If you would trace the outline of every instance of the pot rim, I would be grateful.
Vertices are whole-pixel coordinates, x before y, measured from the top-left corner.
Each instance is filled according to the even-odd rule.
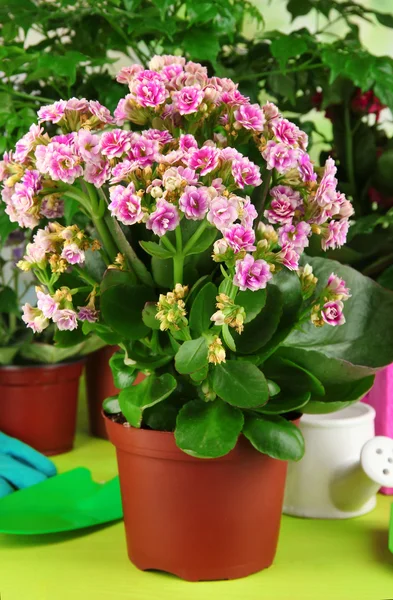
[[[81,357],[76,359],[68,361],[62,361],[58,363],[41,363],[21,365],[16,365],[12,364],[8,365],[0,365],[0,370],[12,371],[25,370],[35,370],[44,369],[53,370],[57,368],[62,368],[76,364],[80,363],[83,364],[86,362],[86,357]]]
[[[345,427],[347,428],[360,425],[375,420],[376,413],[373,407],[360,401],[359,403],[353,404],[341,410],[333,413],[321,414],[304,414],[300,420],[301,428],[341,428]]]

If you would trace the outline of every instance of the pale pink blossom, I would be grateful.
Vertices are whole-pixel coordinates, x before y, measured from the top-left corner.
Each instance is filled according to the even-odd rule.
[[[109,158],[120,157],[129,151],[131,146],[131,140],[132,136],[129,132],[119,129],[114,129],[114,130],[103,133],[100,140],[101,153]]]
[[[110,165],[108,161],[102,158],[97,162],[87,162],[85,166],[84,177],[86,181],[93,184],[96,188],[100,188],[110,177]]]
[[[334,326],[339,326],[345,323],[345,318],[343,312],[343,303],[339,300],[326,302],[323,306],[321,312],[322,319],[329,325]]]
[[[138,104],[143,107],[156,107],[164,103],[169,95],[169,93],[165,86],[163,79],[159,74],[152,71],[145,70],[140,72],[137,76],[135,82],[132,87],[132,92]]]
[[[307,146],[307,135],[304,139],[304,133],[293,123],[286,119],[282,118],[275,120],[272,124],[272,130],[277,140],[282,143],[286,145],[293,146],[299,145],[304,151]]]
[[[297,253],[301,254],[305,248],[309,246],[309,237],[311,234],[311,227],[308,223],[304,221],[300,221],[297,225],[289,224],[289,223],[280,228],[278,232],[280,245],[283,246],[288,243],[292,245],[294,249]]]
[[[327,286],[328,291],[333,294],[337,296],[339,299],[344,301],[351,297],[350,290],[346,286],[346,282],[334,273],[331,273],[328,279]]]
[[[62,120],[65,116],[65,112],[67,101],[61,100],[49,105],[47,105],[40,108],[37,113],[40,122],[47,121],[54,123],[57,123]]]
[[[58,309],[53,315],[52,319],[56,324],[59,330],[63,330],[70,331],[74,330],[78,327],[77,318],[77,314],[74,310],[70,309]]]
[[[238,203],[236,199],[230,198],[229,199],[223,196],[218,196],[211,201],[210,208],[206,219],[220,231],[222,232],[235,222],[238,217]]]
[[[93,323],[97,321],[99,316],[99,312],[95,309],[88,306],[84,306],[86,307],[78,307],[78,311],[77,318],[81,321],[86,321],[90,323]]]
[[[255,234],[253,230],[245,227],[240,224],[234,224],[224,231],[224,237],[231,249],[236,253],[237,253],[243,250],[250,252],[256,250],[256,246],[254,245],[255,239]]]
[[[335,249],[340,247],[345,244],[348,231],[349,227],[349,223],[347,219],[342,219],[338,221],[333,220],[328,223],[322,233],[321,246],[323,250],[331,249]]]
[[[198,145],[196,140],[194,136],[190,134],[183,134],[180,136],[179,147],[183,153],[187,154],[190,150],[194,149],[198,149]]]
[[[90,161],[95,162],[101,159],[99,155],[100,149],[100,140],[98,136],[93,134],[89,131],[81,128],[78,132],[77,137],[75,142],[76,148],[80,156],[86,161]]]
[[[186,86],[180,90],[173,93],[173,101],[175,108],[181,115],[185,115],[197,112],[202,102],[204,97],[204,93],[199,87],[193,86]]]
[[[27,326],[32,329],[34,333],[41,333],[44,329],[48,327],[49,323],[48,319],[43,315],[42,311],[38,308],[33,308],[28,302],[22,306],[23,315],[22,313],[22,319]]]
[[[245,198],[239,198],[239,217],[242,225],[248,228],[252,228],[254,220],[258,217],[258,213],[253,204],[248,196]]]
[[[313,165],[308,154],[304,152],[299,155],[298,166],[298,170],[301,178],[303,182],[317,181],[317,175],[314,171]]]
[[[188,219],[195,220],[202,220],[206,214],[209,206],[210,196],[206,187],[187,186],[179,199],[179,207]]]
[[[282,247],[280,251],[276,255],[276,260],[282,264],[290,270],[296,271],[299,267],[299,261],[300,257],[291,243],[285,243]]]
[[[262,153],[263,158],[265,159],[269,170],[276,169],[279,173],[283,173],[297,166],[298,150],[288,147],[287,145],[270,140],[267,144],[265,149]]]
[[[53,315],[57,310],[59,306],[58,302],[57,302],[48,294],[46,294],[40,290],[37,290],[37,296],[38,300],[37,305],[42,312],[44,316],[49,319],[53,317]]]
[[[85,260],[85,254],[83,250],[74,242],[65,244],[61,253],[61,257],[65,259],[68,263],[73,265],[78,264],[83,264]]]
[[[271,271],[267,262],[261,259],[255,260],[252,255],[248,254],[241,260],[237,260],[235,267],[235,275],[233,279],[233,284],[240,288],[241,291],[246,291],[247,289],[255,291],[266,288],[267,283],[272,277]]]
[[[93,100],[89,102],[89,107],[91,114],[102,123],[107,124],[112,124],[114,121],[108,109],[97,101]]]
[[[180,222],[179,214],[176,207],[163,199],[159,199],[156,205],[156,209],[150,216],[146,224],[147,229],[152,230],[157,235],[161,237],[165,235],[169,231],[176,229]]]
[[[206,145],[201,148],[190,151],[187,160],[187,166],[195,170],[200,170],[200,174],[203,176],[211,172],[218,167],[221,150],[214,146]]]
[[[83,169],[80,163],[80,158],[71,147],[55,142],[51,142],[46,149],[45,162],[46,170],[52,179],[56,181],[62,181],[71,185],[79,177],[83,175]]]
[[[135,187],[133,183],[131,183],[126,187],[120,185],[109,188],[110,197],[111,201],[108,207],[112,215],[116,217],[121,222],[126,225],[132,225],[142,220],[143,214],[140,197],[135,192]]]
[[[117,73],[116,80],[120,83],[125,84],[129,84],[133,80],[135,76],[143,70],[142,66],[138,64],[132,64],[134,65],[124,67]]]
[[[242,127],[249,130],[256,131],[262,131],[266,120],[263,112],[258,104],[244,104],[240,106],[235,110],[234,115],[236,122]]]
[[[283,225],[286,224],[291,224],[296,209],[301,201],[300,194],[288,186],[280,186],[270,189],[270,194],[273,198],[270,205],[270,208],[264,212],[264,216],[270,223]]]
[[[239,188],[243,189],[247,185],[255,187],[261,185],[262,181],[260,174],[260,170],[258,166],[247,158],[244,157],[240,159],[236,159],[232,164],[232,174],[234,178],[235,182]]]

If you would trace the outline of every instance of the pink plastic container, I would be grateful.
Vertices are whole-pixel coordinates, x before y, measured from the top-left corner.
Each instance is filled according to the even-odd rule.
[[[376,412],[375,427],[375,434],[389,437],[393,440],[393,363],[376,374],[374,385],[370,391],[363,400],[374,408]],[[382,487],[380,491],[385,494],[389,495],[393,495],[393,488]]]

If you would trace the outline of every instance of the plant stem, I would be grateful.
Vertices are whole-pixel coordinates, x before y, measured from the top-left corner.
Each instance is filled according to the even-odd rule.
[[[99,282],[98,282],[89,274],[83,269],[76,265],[74,265],[73,268],[80,278],[91,285],[95,286],[99,286]]]
[[[345,145],[346,163],[348,178],[350,186],[352,198],[355,200],[356,196],[356,183],[354,171],[353,150],[353,142],[351,124],[351,118],[349,102],[348,100],[345,105],[344,115],[345,131]]]
[[[161,237],[162,244],[169,250],[174,253],[176,253],[176,249],[175,247],[169,239],[165,236]]]
[[[245,81],[260,78],[265,78],[270,75],[282,74],[282,70],[277,69],[276,70],[266,71],[259,73],[252,73],[248,75],[243,75],[237,76],[237,81]],[[302,65],[298,67],[290,68],[285,70],[285,74],[310,70],[326,66],[321,62],[312,64]]]
[[[190,238],[186,244],[183,251],[184,256],[186,256],[201,236],[204,231],[208,225],[208,220],[204,219],[199,227],[195,232]]]
[[[118,222],[106,212],[104,219],[107,226],[113,238],[116,239],[118,247],[121,253],[126,257],[128,264],[130,270],[135,273],[142,283],[151,287],[154,287],[154,281],[149,271],[144,264],[139,258],[125,236]]]
[[[179,284],[183,284],[183,269],[184,261],[183,248],[182,235],[181,230],[179,225],[175,230],[176,242],[176,254],[173,258],[174,274],[174,286],[179,283]]]
[[[266,202],[267,195],[269,188],[272,176],[272,171],[268,171],[264,179],[263,183],[261,187],[261,204],[258,211],[258,215],[254,226],[255,230],[257,229],[258,225],[261,220],[265,206]]]
[[[51,103],[55,102],[53,98],[51,99],[44,97],[40,96],[36,96],[29,94],[21,92],[19,92],[13,89],[3,85],[0,85],[0,89],[14,96],[19,97],[26,99],[31,99],[39,102],[42,104],[47,102]]]
[[[92,219],[94,226],[103,244],[105,250],[109,256],[110,262],[114,262],[115,259],[118,253],[118,249],[116,244],[112,238],[112,236],[101,214],[100,215],[99,203],[95,189],[92,184],[85,183],[85,184],[90,202],[90,206],[89,206]]]

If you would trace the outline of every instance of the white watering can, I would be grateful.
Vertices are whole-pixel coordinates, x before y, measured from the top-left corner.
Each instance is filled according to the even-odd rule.
[[[299,426],[305,439],[306,450],[302,461],[288,464],[288,471],[283,510],[285,514],[303,517],[327,519],[340,519],[360,516],[372,510],[376,504],[376,494],[381,486],[393,487],[393,440],[384,436],[374,437],[374,427],[375,411],[370,405],[358,403],[337,412],[323,415],[303,415]]]

